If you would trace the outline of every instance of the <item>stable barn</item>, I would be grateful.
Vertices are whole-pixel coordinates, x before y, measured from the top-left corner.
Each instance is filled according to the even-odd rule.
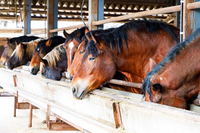
[[[145,101],[142,94],[138,94],[120,91],[105,87],[100,90],[95,90],[91,92],[89,98],[82,100],[77,100],[73,98],[71,87],[71,81],[67,79],[60,81],[56,81],[44,78],[39,74],[35,75],[31,75],[25,65],[19,69],[11,70],[0,68],[0,85],[5,92],[2,92],[0,96],[7,96],[3,94],[9,93],[15,97],[14,117],[16,117],[16,112],[22,109],[29,109],[30,113],[28,126],[31,128],[32,124],[32,117],[33,113],[37,115],[45,112],[47,124],[47,128],[51,130],[79,130],[83,132],[97,132],[101,133],[108,132],[137,132],[135,133],[150,132],[156,133],[165,132],[181,132],[186,133],[190,132],[197,133],[200,129],[200,107],[193,104],[190,105],[190,110],[185,110],[177,108]],[[188,37],[194,31],[199,28],[199,24],[198,20],[199,14],[200,2],[191,0],[122,0],[86,0],[83,6],[83,18],[90,30],[103,29],[103,25],[107,23],[116,23],[114,22],[125,23],[134,20],[144,20],[143,16],[148,20],[155,20],[162,21],[180,28],[180,37],[181,41]],[[19,33],[30,36],[31,35],[43,34],[48,38],[57,35],[59,31],[76,29],[84,26],[84,24],[58,28],[57,21],[81,21],[81,12],[82,0],[58,0],[60,1],[52,0],[43,1],[31,0],[22,1],[20,0],[1,0],[0,19],[5,20],[7,19],[22,23],[24,27],[20,29],[13,29],[9,31],[2,29],[0,32]],[[35,31],[31,29],[31,20],[38,20],[46,21],[46,28]],[[110,83],[132,87],[140,88],[143,83],[137,83],[114,80],[110,80]],[[6,43],[6,38],[0,38],[0,44],[3,45]],[[50,115],[55,117],[59,122],[51,120]],[[199,103],[198,98],[194,102]],[[23,102],[17,99],[23,99]]]

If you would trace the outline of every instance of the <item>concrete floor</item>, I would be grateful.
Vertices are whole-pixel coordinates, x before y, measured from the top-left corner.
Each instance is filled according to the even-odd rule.
[[[31,128],[28,128],[29,116],[29,111],[27,110],[17,110],[17,116],[15,117],[13,117],[13,113],[14,99],[13,97],[0,97],[0,133],[51,133],[81,133],[78,131],[50,131],[47,129],[47,125],[42,123],[43,120],[40,119],[34,116],[33,117],[33,123]]]

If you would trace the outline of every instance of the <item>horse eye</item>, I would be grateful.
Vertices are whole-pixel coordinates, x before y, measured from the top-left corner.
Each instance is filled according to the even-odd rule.
[[[90,61],[92,61],[96,59],[94,57],[90,57],[89,60]]]
[[[80,54],[81,54],[85,52],[81,51]]]

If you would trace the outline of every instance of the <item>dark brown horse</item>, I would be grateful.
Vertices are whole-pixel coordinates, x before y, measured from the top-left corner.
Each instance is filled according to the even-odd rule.
[[[18,67],[22,65],[26,65],[28,62],[29,61],[31,60],[33,52],[37,45],[39,41],[43,40],[39,38],[39,39],[34,40],[29,42],[21,42],[18,44],[17,44],[16,48],[13,52],[11,56],[7,62],[7,66],[10,70],[11,69]]]
[[[62,77],[62,73],[66,71],[67,71],[68,65],[67,59],[67,55],[66,51],[64,47],[64,43],[62,44],[61,44],[54,48],[52,51],[45,55],[43,59],[41,59],[41,61],[43,65],[41,67],[41,72],[42,76],[47,77],[45,78],[56,80],[60,80]]]
[[[149,59],[150,57],[154,58],[159,63],[164,57],[166,53],[170,51],[172,47],[176,45],[178,40],[177,36],[179,36],[179,31],[178,29],[163,22],[155,21],[132,21],[108,33],[98,35],[88,42],[83,58],[82,58],[78,69],[73,78],[72,83],[72,91],[75,98],[80,99],[84,98],[88,93],[98,87],[102,84],[112,79],[116,71],[120,71],[125,72],[140,78],[144,79],[150,69]]]
[[[51,37],[51,38],[40,41],[34,51],[33,54],[29,67],[30,67],[30,70],[31,74],[36,75],[39,70],[40,66],[40,57],[42,58],[55,47],[59,45],[60,44],[64,43],[66,39],[61,36],[53,36],[55,37]]]
[[[6,65],[7,62],[11,55],[15,49],[16,48],[16,44],[19,44],[21,42],[27,42],[40,38],[36,36],[19,36],[21,37],[16,37],[9,39],[7,37],[7,42],[5,46],[4,45],[5,49],[4,47],[4,52],[3,52],[0,60],[1,60],[2,65]]]
[[[200,62],[200,29],[196,31],[188,38],[183,42],[180,43],[171,50],[161,62],[161,63],[156,66],[152,71],[150,71],[144,81],[142,88],[144,89],[145,95],[145,100],[167,105],[180,108],[186,109],[188,101],[194,96],[198,95],[200,91]],[[200,96],[199,99],[200,101]]]

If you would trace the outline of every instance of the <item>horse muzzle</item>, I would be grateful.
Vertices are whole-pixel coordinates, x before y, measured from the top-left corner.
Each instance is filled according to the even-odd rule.
[[[81,91],[75,86],[72,87],[72,92],[75,99],[80,100],[84,99],[88,97],[88,93],[87,95],[85,90]]]
[[[39,70],[39,67],[35,66],[30,68],[30,73],[34,75],[36,75]]]

